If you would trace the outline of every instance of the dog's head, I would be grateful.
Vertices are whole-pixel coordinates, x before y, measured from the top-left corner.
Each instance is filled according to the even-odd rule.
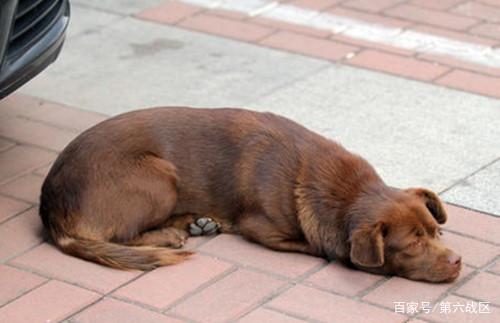
[[[436,194],[426,189],[410,189],[402,191],[398,191],[389,198],[375,201],[361,201],[364,211],[369,212],[370,216],[362,218],[369,220],[357,221],[350,231],[350,260],[356,266],[372,272],[402,276],[410,279],[434,282],[450,282],[455,280],[459,275],[461,267],[461,258],[452,251],[444,246],[440,240],[440,225],[446,222],[447,216],[442,204]]]

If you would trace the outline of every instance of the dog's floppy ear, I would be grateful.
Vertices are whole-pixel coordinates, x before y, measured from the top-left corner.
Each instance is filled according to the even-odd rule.
[[[381,222],[374,225],[363,225],[362,227],[354,229],[350,237],[351,246],[350,257],[352,263],[365,267],[378,267],[384,265],[384,245],[383,238],[385,229],[385,225]]]
[[[413,188],[405,190],[408,192],[417,196],[422,199],[425,204],[427,208],[439,224],[444,224],[447,220],[447,214],[439,197],[433,192],[429,190],[421,188]]]

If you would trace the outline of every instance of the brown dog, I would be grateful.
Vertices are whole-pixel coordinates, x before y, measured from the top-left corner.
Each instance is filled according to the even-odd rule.
[[[366,271],[435,282],[452,281],[459,275],[462,259],[439,242],[439,225],[445,222],[447,217],[439,198],[433,193],[424,189],[399,190],[386,186],[371,166],[362,158],[349,152],[339,145],[285,118],[268,113],[259,113],[237,109],[156,108],[128,113],[109,119],[84,132],[66,147],[54,164],[42,187],[40,213],[44,224],[54,241],[64,252],[115,268],[147,270],[181,261],[192,253],[188,251],[177,251],[164,247],[179,248],[184,244],[190,230],[192,234],[215,231],[217,223],[221,232],[236,233],[275,250],[295,251],[338,260]]]

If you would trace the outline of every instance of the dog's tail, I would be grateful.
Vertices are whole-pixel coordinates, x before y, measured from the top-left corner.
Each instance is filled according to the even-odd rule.
[[[126,269],[149,270],[162,266],[175,264],[184,261],[188,257],[194,253],[190,251],[176,251],[167,248],[147,246],[130,246],[114,243],[102,241],[97,241],[72,237],[63,236],[54,239],[61,250],[68,254],[117,269]]]

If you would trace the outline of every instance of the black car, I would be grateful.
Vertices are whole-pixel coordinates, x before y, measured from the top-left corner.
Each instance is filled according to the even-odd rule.
[[[0,0],[0,99],[12,92],[39,73],[57,58],[63,44],[66,30],[69,20],[69,0]]]

